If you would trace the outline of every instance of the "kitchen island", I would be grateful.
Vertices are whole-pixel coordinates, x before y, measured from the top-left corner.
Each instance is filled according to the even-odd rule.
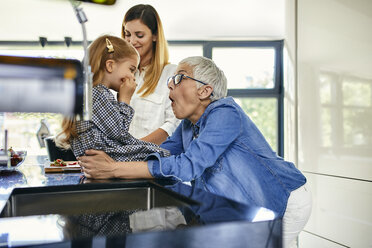
[[[45,156],[31,156],[16,170],[0,170],[0,247],[12,246],[55,247],[243,247],[281,247],[282,222],[273,211],[253,205],[245,205],[205,191],[192,185],[170,180],[88,180],[80,173],[64,173],[44,174],[43,165],[48,162]]]

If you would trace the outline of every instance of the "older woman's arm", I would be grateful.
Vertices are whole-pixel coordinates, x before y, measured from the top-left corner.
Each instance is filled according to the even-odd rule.
[[[80,167],[81,166],[85,176],[88,178],[100,179],[117,178],[124,178],[128,179],[139,178],[153,178],[149,171],[148,166],[146,161],[120,162],[116,162],[103,151],[91,150],[86,150],[86,156],[82,156],[78,158]]]

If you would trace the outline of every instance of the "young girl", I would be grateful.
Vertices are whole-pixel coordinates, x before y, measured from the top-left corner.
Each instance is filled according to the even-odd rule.
[[[145,159],[150,153],[159,152],[164,156],[169,156],[169,152],[152,143],[147,142],[136,139],[128,132],[129,126],[134,114],[134,110],[129,104],[132,95],[136,87],[136,84],[134,75],[137,69],[139,62],[139,57],[138,53],[134,47],[123,39],[112,36],[105,35],[96,39],[89,47],[90,63],[93,74],[93,93],[92,121],[78,121],[69,119],[65,119],[62,124],[62,132],[57,138],[59,146],[66,148],[70,146],[75,156],[78,157],[84,155],[85,151],[89,149],[101,150],[104,151],[117,161],[137,161]],[[117,101],[109,89],[118,92]]]

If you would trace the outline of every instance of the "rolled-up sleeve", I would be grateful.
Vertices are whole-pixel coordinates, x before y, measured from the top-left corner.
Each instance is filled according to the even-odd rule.
[[[177,177],[173,175],[167,175],[163,173],[162,174],[161,165],[161,158],[159,154],[157,153],[153,153],[148,156],[146,160],[147,160],[148,164],[148,168],[151,175],[156,178],[169,177],[167,178],[171,177],[172,179],[182,181],[182,179]]]
[[[160,156],[158,157],[156,153],[149,155],[147,159],[148,164],[147,164],[151,175],[154,177],[158,178],[161,177],[159,167],[159,160]]]

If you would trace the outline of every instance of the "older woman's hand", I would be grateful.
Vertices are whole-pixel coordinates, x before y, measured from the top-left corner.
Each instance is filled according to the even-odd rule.
[[[86,178],[103,179],[112,178],[115,176],[114,171],[117,166],[115,165],[115,161],[104,152],[103,151],[93,150],[88,150],[85,152],[86,156],[82,156],[78,158],[78,162],[81,167],[84,174]]]
[[[96,150],[88,150],[84,153],[87,154],[78,158],[79,164],[83,171],[86,178],[102,179],[117,178],[129,179],[142,178],[153,178],[148,168],[147,161],[119,162],[115,161],[104,152]]]

